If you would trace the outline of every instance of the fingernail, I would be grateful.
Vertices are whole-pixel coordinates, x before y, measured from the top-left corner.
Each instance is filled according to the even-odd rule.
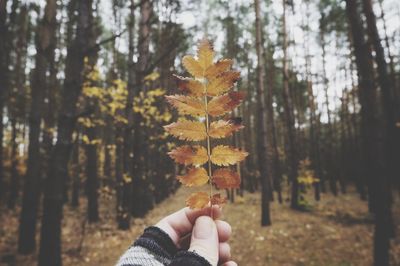
[[[206,216],[201,216],[203,217],[199,217],[196,221],[193,232],[195,238],[200,239],[205,239],[210,238],[211,235],[213,231],[214,222],[211,218]]]

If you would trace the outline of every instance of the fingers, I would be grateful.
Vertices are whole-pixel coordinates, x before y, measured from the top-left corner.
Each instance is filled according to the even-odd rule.
[[[207,216],[200,216],[196,221],[193,230],[190,246],[189,250],[195,252],[206,259],[212,266],[216,266],[218,262],[219,258],[219,248],[218,233],[216,224],[213,219]]]
[[[217,220],[215,221],[217,228],[219,241],[220,243],[228,241],[231,235],[232,231],[231,226],[226,222],[221,220]]]
[[[227,262],[231,259],[231,252],[230,245],[228,243],[224,242],[225,243],[219,243],[219,264],[221,264]]]
[[[218,238],[220,243],[225,242],[227,242],[229,239],[232,231],[231,227],[227,222],[219,220],[215,220],[215,221],[217,228],[218,234]],[[189,248],[191,237],[191,233],[189,233],[189,234],[182,237],[181,237],[177,246],[180,248],[187,249]]]
[[[238,266],[236,262],[232,261],[229,261],[225,263],[220,266]]]
[[[211,209],[210,207],[199,210],[193,210],[189,208],[184,208],[166,217],[156,224],[156,226],[166,232],[170,237],[177,246],[181,237],[183,237],[192,231],[195,222],[197,218],[201,216],[210,215]],[[212,216],[215,220],[217,218],[221,215],[221,210],[219,206],[214,205],[212,208]]]

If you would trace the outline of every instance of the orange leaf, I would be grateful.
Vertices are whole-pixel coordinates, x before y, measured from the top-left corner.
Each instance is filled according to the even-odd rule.
[[[200,78],[204,77],[204,72],[205,72],[203,68],[197,60],[192,56],[186,55],[188,56],[184,56],[182,60],[183,65],[188,72],[193,76],[196,78]]]
[[[201,167],[199,168],[190,168],[185,176],[177,176],[177,179],[183,184],[189,187],[195,186],[199,186],[203,185],[207,183],[209,179],[209,177],[205,169]]]
[[[209,136],[213,138],[224,138],[230,136],[234,132],[239,130],[244,127],[243,126],[239,124],[235,124],[229,121],[223,120],[217,120],[219,121],[215,121],[210,124]]]
[[[234,83],[240,78],[240,72],[234,71],[227,71],[229,72],[224,72],[218,76],[214,79],[213,78],[207,86],[207,95],[211,96],[215,96],[220,95],[224,93],[233,87]]]
[[[166,96],[167,101],[174,107],[178,110],[178,113],[182,115],[203,116],[205,115],[205,107],[203,102],[198,100],[198,99],[188,96],[180,95],[168,95],[170,96]]]
[[[211,66],[213,62],[214,52],[213,48],[209,41],[206,39],[204,39],[200,41],[198,48],[198,61],[200,65],[203,69],[204,70]]]
[[[200,141],[206,139],[207,135],[206,132],[206,128],[203,122],[187,121],[187,120],[185,121],[175,122],[165,126],[164,125],[164,129],[170,134],[176,137],[181,140]]]
[[[211,199],[211,204],[214,205],[222,205],[226,203],[227,201],[228,200],[224,197],[220,197],[222,196],[219,194],[214,194]]]
[[[168,153],[171,158],[175,160],[176,163],[179,163],[187,165],[191,164],[196,165],[201,165],[207,162],[208,160],[207,150],[203,147],[199,145],[196,145],[192,148],[191,146],[185,145],[184,146],[176,147],[178,148],[174,149]]]
[[[221,168],[214,171],[212,179],[213,183],[220,189],[235,188],[239,188],[240,186],[240,181],[241,183],[240,177],[238,173],[234,171],[232,171],[228,168]]]
[[[199,81],[194,79],[182,77],[183,76],[174,75],[178,80],[178,86],[181,90],[190,94],[191,95],[196,96],[200,96],[204,95],[204,88],[203,84]]]
[[[186,200],[186,205],[192,209],[201,209],[207,207],[210,201],[210,199],[209,195],[205,192],[198,192],[191,194]]]
[[[239,105],[244,98],[245,94],[242,92],[232,92],[216,97],[214,97],[208,104],[208,113],[212,116],[219,116],[231,111],[233,109]]]
[[[233,61],[230,59],[220,59],[222,60],[218,60],[215,64],[212,65],[206,70],[205,77],[209,79],[212,79],[216,77],[220,74],[228,70],[232,67]]]
[[[211,155],[211,162],[215,164],[220,166],[224,166],[233,165],[245,159],[245,158],[248,154],[248,153],[235,148],[230,148],[232,147],[221,145],[219,145],[214,148],[213,149]]]

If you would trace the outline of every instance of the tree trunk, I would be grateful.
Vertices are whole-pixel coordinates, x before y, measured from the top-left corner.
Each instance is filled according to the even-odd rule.
[[[129,39],[128,72],[128,90],[127,103],[125,109],[125,118],[128,119],[124,129],[123,152],[123,161],[122,159],[123,173],[121,195],[122,202],[121,209],[121,213],[118,221],[119,229],[128,230],[130,227],[131,210],[133,202],[132,201],[132,192],[133,188],[132,183],[133,173],[133,155],[132,157],[133,143],[132,132],[134,120],[133,109],[133,104],[135,89],[135,65],[133,60],[134,52],[134,41],[135,17],[134,0],[131,0],[130,15],[130,20],[128,26]],[[139,160],[139,157],[134,159]]]
[[[255,24],[256,28],[256,38],[257,64],[257,87],[258,111],[259,109],[258,118],[258,122],[260,130],[258,141],[259,166],[261,178],[262,189],[261,212],[261,226],[271,225],[270,209],[271,191],[271,181],[273,165],[272,158],[271,159],[272,152],[270,151],[271,145],[268,139],[267,124],[267,116],[266,118],[267,106],[265,100],[264,77],[265,77],[264,54],[263,50],[261,21],[260,16],[260,0],[254,0],[255,8],[255,12],[256,20]]]
[[[7,48],[7,25],[6,21],[7,13],[6,6],[7,8],[7,0],[0,0],[0,201],[2,200],[4,191],[4,184],[3,178],[4,180],[3,155],[3,133],[4,127],[3,122],[5,97],[6,95],[6,91],[8,87],[8,63],[6,59],[8,55]]]
[[[143,217],[149,209],[151,209],[153,205],[152,198],[152,193],[149,189],[148,181],[146,181],[146,177],[145,156],[144,152],[147,150],[146,145],[146,139],[141,125],[143,120],[143,118],[140,113],[136,113],[133,118],[134,122],[133,152],[134,156],[134,176],[132,182],[133,189],[132,200],[132,215],[139,217]],[[153,9],[152,2],[148,0],[143,0],[140,5],[140,14],[138,44],[138,60],[136,66],[135,80],[136,82],[136,89],[134,92],[134,97],[139,96],[140,92],[146,90],[143,80],[148,69],[150,57],[149,49],[150,41],[151,20],[153,16]]]
[[[309,47],[309,32],[310,30],[308,26],[309,24],[310,11],[308,2],[305,3],[306,13],[306,23],[302,19],[302,24],[305,29],[304,45],[303,46],[305,53],[305,72],[306,77],[307,89],[308,107],[310,111],[309,126],[309,156],[311,160],[312,168],[316,171],[317,177],[321,178],[322,172],[320,156],[319,151],[319,137],[317,129],[316,131],[317,125],[315,99],[312,81],[312,74],[310,69],[311,61],[311,57]],[[314,196],[315,200],[320,201],[320,181],[317,182],[314,182]]]
[[[267,83],[268,83],[266,96],[267,118],[268,123],[266,128],[269,128],[268,134],[270,134],[269,138],[271,147],[270,149],[272,161],[273,173],[273,189],[277,192],[278,196],[278,202],[281,203],[283,202],[282,195],[282,190],[281,186],[282,178],[282,172],[280,162],[276,132],[275,112],[273,105],[274,88],[275,82],[275,66],[273,57],[273,51],[269,51],[266,57],[268,69],[267,74]]]
[[[289,174],[289,179],[291,182],[291,208],[295,209],[299,209],[299,205],[298,192],[299,188],[298,181],[298,157],[296,143],[297,143],[296,138],[295,125],[293,109],[293,104],[290,92],[289,91],[289,76],[287,64],[287,43],[286,20],[286,0],[283,0],[283,18],[282,16],[283,24],[283,65],[282,69],[283,73],[283,100],[285,117],[288,137],[288,150]]]
[[[72,136],[75,126],[77,118],[76,111],[76,105],[82,89],[84,64],[84,58],[88,49],[86,39],[90,25],[89,23],[92,10],[92,0],[78,1],[78,20],[75,39],[68,48],[66,61],[65,78],[61,101],[61,111],[58,119],[57,136],[57,142],[53,148],[49,171],[45,184],[43,207],[43,212],[39,258],[39,266],[55,265],[54,266],[62,265],[61,256],[61,224],[64,198],[63,196],[65,184],[68,172],[67,168],[72,146]]]
[[[17,124],[16,119],[15,117],[11,119],[11,157],[10,155],[11,163],[11,168],[10,175],[11,179],[7,204],[8,209],[14,209],[19,192],[19,176],[17,170],[17,162],[18,164],[17,152],[18,144],[16,138],[17,140]]]
[[[382,126],[378,115],[377,98],[377,89],[373,81],[374,76],[372,58],[368,45],[364,38],[364,30],[357,9],[356,1],[352,0],[346,0],[346,11],[350,26],[353,42],[359,81],[359,94],[361,106],[362,124],[362,134],[364,161],[364,165],[367,171],[373,210],[375,214],[374,253],[374,265],[379,266],[389,265],[389,252],[390,244],[389,240],[392,226],[391,219],[391,207],[389,201],[390,192],[388,186],[387,172],[384,163],[384,146],[382,142],[381,130]]]
[[[22,208],[20,218],[18,248],[19,252],[23,254],[28,254],[33,252],[36,245],[35,238],[36,234],[37,212],[40,191],[39,187],[41,171],[40,170],[41,161],[40,146],[40,129],[43,107],[42,109],[46,85],[46,73],[48,68],[49,56],[53,51],[55,47],[54,41],[56,17],[56,11],[57,7],[56,0],[47,0],[44,16],[37,30],[37,37],[36,48],[37,52],[36,57],[35,68],[33,72],[31,91],[31,105],[29,121],[29,140],[28,155],[27,170],[25,178]]]
[[[80,142],[79,138],[80,138],[79,130],[78,128],[76,135],[76,139],[73,147],[72,156],[72,182],[71,205],[74,209],[75,208],[79,207],[80,185],[81,187],[80,175],[81,171],[80,166]]]
[[[86,160],[86,168],[87,184],[86,182],[88,205],[87,211],[88,219],[89,223],[99,222],[98,199],[98,191],[99,185],[97,167],[97,145],[94,143],[90,143],[85,145]],[[96,127],[91,127],[86,129],[86,133],[88,138],[91,142],[96,140]]]
[[[333,130],[332,121],[328,91],[329,87],[329,81],[326,72],[326,50],[325,33],[323,27],[320,30],[320,39],[322,50],[322,63],[323,79],[325,98],[325,104],[327,112],[327,117],[328,119],[327,124],[327,128],[325,146],[325,155],[324,157],[326,161],[325,166],[327,174],[327,178],[329,182],[329,186],[332,193],[336,196],[338,192],[337,188],[336,179],[334,175],[333,166],[333,155],[332,157],[334,147],[333,142]]]
[[[385,52],[381,42],[376,23],[376,18],[373,9],[371,0],[363,0],[363,7],[367,22],[368,35],[376,53],[375,60],[377,64],[378,76],[378,80],[381,90],[383,105],[383,110],[385,117],[385,126],[386,130],[385,147],[386,161],[390,180],[395,182],[399,177],[399,165],[400,161],[399,159],[400,141],[399,137],[400,131],[396,126],[397,119],[399,118],[399,103],[395,93],[396,89],[388,72],[388,66],[385,57]]]

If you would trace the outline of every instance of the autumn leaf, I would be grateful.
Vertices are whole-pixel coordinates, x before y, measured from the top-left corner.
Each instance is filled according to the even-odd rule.
[[[176,148],[168,153],[171,158],[175,160],[176,163],[179,163],[187,165],[193,164],[194,165],[201,165],[207,162],[208,160],[207,150],[202,146],[198,145],[196,145],[192,147],[188,145],[184,145]]]
[[[205,115],[205,110],[204,103],[195,98],[189,96],[179,95],[168,95],[170,96],[166,96],[167,101],[174,107],[178,110],[178,113],[182,115],[203,116]]]
[[[198,192],[191,194],[186,200],[186,205],[192,209],[201,209],[206,208],[210,201],[210,199],[209,195],[205,192]]]
[[[212,179],[213,183],[216,185],[218,189],[237,188],[241,187],[240,186],[240,182],[241,182],[239,174],[237,172],[233,171],[228,168],[221,168],[214,171]]]
[[[219,121],[215,121],[210,124],[209,136],[213,138],[224,138],[230,136],[236,131],[240,130],[243,126],[239,124],[235,124],[229,121],[223,120],[217,120]]]
[[[199,186],[203,185],[207,183],[209,179],[207,172],[204,168],[201,167],[199,168],[194,167],[189,169],[186,175],[181,176],[177,176],[177,179],[183,184],[189,187],[195,186]]]
[[[224,72],[218,76],[214,79],[213,78],[207,86],[207,95],[210,96],[217,96],[222,94],[226,92],[233,87],[235,83],[240,77],[240,72],[234,71],[227,71],[229,72]]]
[[[222,59],[220,60],[219,60],[215,63],[206,69],[205,78],[212,79],[216,77],[222,73],[229,70],[232,66],[233,62],[231,59]]]
[[[241,103],[245,96],[246,95],[242,92],[232,92],[216,97],[214,97],[208,104],[208,113],[212,116],[218,116],[222,115],[231,111]]]
[[[186,55],[188,56],[184,56],[182,60],[183,65],[188,72],[193,76],[196,78],[200,78],[204,77],[205,70],[204,72],[204,70],[198,61],[192,56]]]
[[[240,72],[232,70],[233,61],[229,59],[221,59],[214,63],[214,57],[215,53],[211,44],[208,40],[204,39],[198,45],[197,57],[185,56],[182,61],[184,67],[190,73],[192,77],[182,77],[176,75],[178,88],[186,94],[166,96],[167,101],[178,110],[179,115],[190,115],[196,117],[203,116],[204,120],[200,121],[181,121],[165,126],[166,131],[172,135],[182,140],[199,141],[207,139],[207,148],[199,145],[192,146],[184,145],[173,149],[167,154],[177,163],[196,166],[189,169],[185,175],[176,177],[185,186],[199,186],[205,184],[209,181],[210,187],[214,184],[219,188],[238,188],[240,184],[240,178],[239,174],[227,168],[223,168],[215,170],[211,180],[211,167],[208,174],[205,168],[199,166],[208,162],[221,166],[233,165],[243,160],[248,155],[245,151],[222,145],[217,146],[213,148],[210,138],[217,139],[228,137],[243,127],[239,121],[234,118],[211,121],[210,116],[216,117],[229,113],[243,101],[245,93],[241,92],[229,92],[240,77]],[[200,209],[210,205],[220,205],[226,203],[226,199],[219,194],[212,195],[205,192],[198,192],[191,195],[186,201],[189,208]]]
[[[211,162],[215,164],[220,166],[224,166],[233,165],[245,159],[245,158],[248,154],[248,153],[232,147],[221,145],[219,145],[214,148],[213,149],[211,155]]]
[[[222,205],[226,203],[227,201],[228,200],[224,197],[220,197],[222,196],[219,194],[214,194],[211,198],[211,204],[214,205]]]
[[[198,50],[198,61],[201,67],[205,70],[210,66],[212,65],[214,56],[214,51],[212,46],[210,42],[206,39],[202,39],[199,43]]]
[[[176,137],[181,140],[198,141],[200,141],[206,139],[207,135],[206,130],[204,123],[194,121],[190,121],[184,120],[186,121],[175,122],[168,125],[164,126],[164,129],[170,134]]]
[[[191,95],[196,96],[200,96],[204,95],[204,88],[203,84],[199,81],[194,79],[182,77],[183,76],[174,75],[174,77],[176,77],[178,81],[178,86],[182,91],[186,92]]]

